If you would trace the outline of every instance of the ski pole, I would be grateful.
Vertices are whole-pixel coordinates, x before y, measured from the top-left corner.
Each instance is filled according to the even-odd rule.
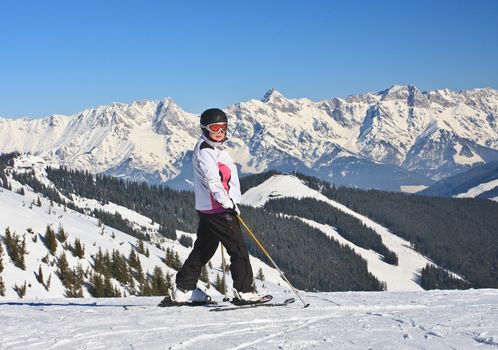
[[[275,268],[276,268],[280,275],[286,282],[291,288],[295,294],[300,300],[303,304],[305,308],[309,306],[310,304],[305,302],[298,293],[297,291],[283,273],[273,260],[269,254],[266,250],[258,240],[253,233],[245,223],[240,216],[241,215],[236,215],[236,217],[246,230],[254,241],[256,242],[259,247],[264,253],[268,258]]]
[[[226,283],[226,269],[224,253],[224,248],[222,243],[221,245],[221,249],[222,263],[223,277],[222,284],[223,282],[224,296],[223,301],[228,301]]]

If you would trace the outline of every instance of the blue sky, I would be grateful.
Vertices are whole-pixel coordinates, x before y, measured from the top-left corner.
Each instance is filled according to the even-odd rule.
[[[394,84],[412,84],[423,90],[447,87],[456,90],[480,87],[498,87],[498,0],[372,1],[276,1],[187,1],[129,1],[123,0],[87,1],[41,1],[1,0],[0,5],[0,117],[38,117],[53,114],[74,114],[84,109],[113,102],[130,102],[142,99],[160,99],[170,96],[186,111],[199,113],[211,106],[223,107],[253,98],[261,98],[269,88],[275,88],[288,97],[306,97],[316,100],[382,90]]]

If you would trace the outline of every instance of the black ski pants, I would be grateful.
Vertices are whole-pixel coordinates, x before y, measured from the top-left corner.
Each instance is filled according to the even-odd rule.
[[[233,281],[233,287],[240,292],[250,292],[254,290],[253,281],[253,273],[249,258],[247,247],[243,239],[243,235],[238,220],[232,215],[227,213],[211,214],[198,213],[200,218],[197,236],[193,249],[189,256],[176,276],[176,286],[181,289],[188,290],[195,289],[202,268],[211,258],[215,254],[220,241],[226,249],[230,257],[230,269]]]

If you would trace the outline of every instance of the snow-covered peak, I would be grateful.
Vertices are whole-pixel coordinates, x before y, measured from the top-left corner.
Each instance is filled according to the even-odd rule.
[[[470,162],[458,162],[445,150],[463,138],[472,144],[472,153],[484,159],[498,159],[498,91],[487,88],[456,92],[446,89],[423,92],[410,85],[394,85],[380,93],[369,93],[315,102],[306,98],[287,98],[275,89],[270,89],[262,100],[254,99],[225,107],[231,119],[230,139],[229,146],[235,159],[246,173],[262,172],[269,169],[307,171],[312,169],[315,175],[332,182],[343,182],[343,171],[331,171],[332,164],[345,154],[370,162],[399,167],[426,177],[429,182],[462,170]],[[170,96],[162,100],[142,100],[130,104],[116,103],[88,109],[71,117],[57,116],[34,120],[0,120],[0,152],[20,151],[50,155],[61,164],[94,172],[106,172],[134,179],[153,179],[153,182],[171,180],[183,170],[187,153],[192,149],[199,134],[199,115],[184,111]],[[439,134],[438,130],[449,131],[448,135],[451,139],[432,139],[425,136],[430,133]],[[362,183],[350,183],[364,187]],[[438,140],[445,141],[443,147]]]
[[[408,99],[409,96],[419,92],[419,90],[415,87],[411,85],[392,85],[391,87],[385,90],[380,92],[379,95],[381,95],[383,100],[402,99]]]
[[[274,102],[280,102],[281,100],[286,99],[284,95],[275,89],[273,88],[271,88],[271,89],[267,91],[261,101],[265,103]]]

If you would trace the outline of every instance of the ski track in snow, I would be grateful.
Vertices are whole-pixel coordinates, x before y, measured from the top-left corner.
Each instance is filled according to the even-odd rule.
[[[485,289],[460,291],[303,293],[303,297],[312,304],[305,310],[299,302],[286,307],[248,309],[216,313],[210,312],[210,307],[157,308],[160,297],[135,297],[111,299],[76,299],[71,306],[67,299],[7,301],[0,302],[0,349],[169,349],[173,350],[188,349],[316,349],[465,349],[473,348],[494,349],[498,346],[498,290]],[[275,291],[276,300],[282,300],[288,297],[289,293]]]

